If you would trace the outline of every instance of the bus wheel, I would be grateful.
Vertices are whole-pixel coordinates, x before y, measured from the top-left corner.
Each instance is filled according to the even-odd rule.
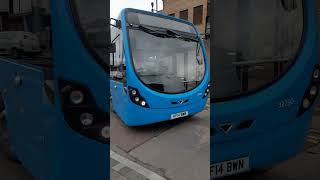
[[[21,163],[17,158],[12,152],[10,148],[9,139],[9,135],[7,127],[6,114],[4,103],[2,97],[0,93],[0,151],[8,160],[21,164]]]

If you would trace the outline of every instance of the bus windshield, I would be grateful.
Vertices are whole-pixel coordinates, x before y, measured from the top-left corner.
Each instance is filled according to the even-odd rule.
[[[129,12],[127,16],[128,30],[130,46],[134,67],[137,75],[142,82],[150,88],[158,92],[171,94],[187,92],[198,86],[204,78],[205,70],[205,65],[204,56],[199,38],[194,28],[187,24],[176,21],[148,15]]]
[[[213,64],[214,98],[219,99],[231,98],[258,91],[274,82],[284,75],[295,61],[298,55],[302,38],[304,21],[303,18],[303,0],[295,0],[288,4],[289,1],[273,0],[234,0],[230,1],[220,0],[216,0],[213,9],[214,14],[213,21],[214,26],[213,33],[213,44],[214,48],[213,59]]]
[[[107,0],[94,0],[90,1],[84,0],[72,0],[74,14],[78,23],[78,28],[81,34],[85,44],[97,60],[101,61],[107,65],[107,56],[106,51],[107,41],[107,23],[106,19],[107,15]]]

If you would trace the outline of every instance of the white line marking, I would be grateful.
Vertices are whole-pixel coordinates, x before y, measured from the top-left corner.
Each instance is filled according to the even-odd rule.
[[[166,179],[159,175],[154,172],[151,171],[136,163],[116,153],[112,151],[110,151],[110,157],[115,160],[135,171],[142,175],[151,180],[166,180]]]
[[[125,167],[125,165],[121,163],[117,164],[117,165],[112,167],[112,169],[116,171],[120,171],[121,169]]]
[[[313,133],[320,133],[320,130],[318,129],[310,129],[310,132]]]
[[[320,140],[320,137],[311,135],[308,136],[309,139]]]
[[[314,144],[318,144],[320,142],[315,140],[309,139],[307,139],[307,141]]]

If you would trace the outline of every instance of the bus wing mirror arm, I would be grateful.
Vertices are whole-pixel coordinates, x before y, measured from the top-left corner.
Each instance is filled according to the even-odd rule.
[[[114,27],[119,28],[117,29],[121,29],[121,20],[116,19],[114,18],[110,18],[109,24]],[[114,24],[111,22],[114,21]]]
[[[108,53],[115,53],[116,51],[116,43],[112,43],[108,45],[110,46],[107,48],[109,51]]]

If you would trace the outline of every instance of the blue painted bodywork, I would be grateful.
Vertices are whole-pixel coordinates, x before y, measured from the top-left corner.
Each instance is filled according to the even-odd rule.
[[[26,169],[33,175],[36,180],[68,180],[75,179],[79,180],[98,179],[109,179],[109,144],[104,144],[92,139],[86,137],[71,129],[64,119],[64,115],[62,111],[61,102],[57,79],[63,79],[76,82],[88,87],[100,109],[109,113],[109,82],[108,73],[98,64],[80,39],[79,34],[70,10],[70,5],[68,0],[55,0],[51,2],[51,7],[53,38],[54,84],[54,92],[55,102],[53,105],[46,96],[44,85],[44,74],[41,69],[28,65],[22,65],[12,60],[0,59],[0,91],[5,93],[4,101],[7,113],[6,118],[8,122],[8,128],[10,135],[10,144],[12,150],[23,164]],[[15,87],[12,85],[15,74],[21,75],[23,81],[21,87]]]
[[[121,31],[123,39],[126,68],[126,78],[127,80],[126,84],[118,81],[111,80],[111,86],[112,104],[114,109],[118,115],[127,125],[132,126],[144,125],[168,120],[171,118],[171,114],[180,112],[189,111],[189,116],[202,111],[208,98],[209,97],[203,98],[202,97],[207,87],[209,80],[209,65],[207,53],[201,36],[197,30],[199,38],[200,39],[206,66],[206,72],[203,81],[194,89],[188,92],[179,94],[166,94],[157,92],[149,88],[140,81],[135,72],[132,59],[131,51],[129,48],[129,39],[126,24],[126,14],[129,12],[136,12],[173,20],[191,25],[196,29],[192,23],[173,17],[160,14],[154,13],[133,9],[123,9],[120,16],[122,25]],[[123,89],[128,86],[136,88],[146,100],[150,107],[151,108],[143,108],[131,102],[128,93]],[[189,99],[189,102],[181,105],[174,105],[170,102]]]
[[[50,155],[49,150],[51,147],[53,129],[56,122],[54,105],[49,100],[44,90],[44,76],[42,70],[36,67],[21,65],[14,61],[1,58],[0,61],[1,72],[0,81],[0,89],[2,93],[6,110],[7,127],[9,132],[10,147],[12,151],[23,164],[27,170],[31,172],[36,179],[47,179],[50,175]],[[17,75],[23,80],[21,86],[16,86],[14,80]]]
[[[301,48],[295,63],[283,77],[268,87],[254,94],[236,99],[228,101],[216,103],[212,102],[211,107],[211,132],[217,132],[211,135],[211,164],[217,163],[249,156],[250,158],[250,168],[253,169],[266,167],[274,165],[295,155],[303,148],[304,143],[304,139],[308,130],[314,109],[314,105],[301,116],[297,116],[304,94],[310,83],[313,70],[318,61],[318,39],[316,23],[316,11],[315,0],[305,0],[305,20],[304,35]],[[250,119],[254,120],[252,127],[241,131],[233,128],[227,135],[218,130],[218,123],[232,123],[234,128],[242,122]],[[292,106],[279,108],[279,103],[287,99],[295,100]]]

